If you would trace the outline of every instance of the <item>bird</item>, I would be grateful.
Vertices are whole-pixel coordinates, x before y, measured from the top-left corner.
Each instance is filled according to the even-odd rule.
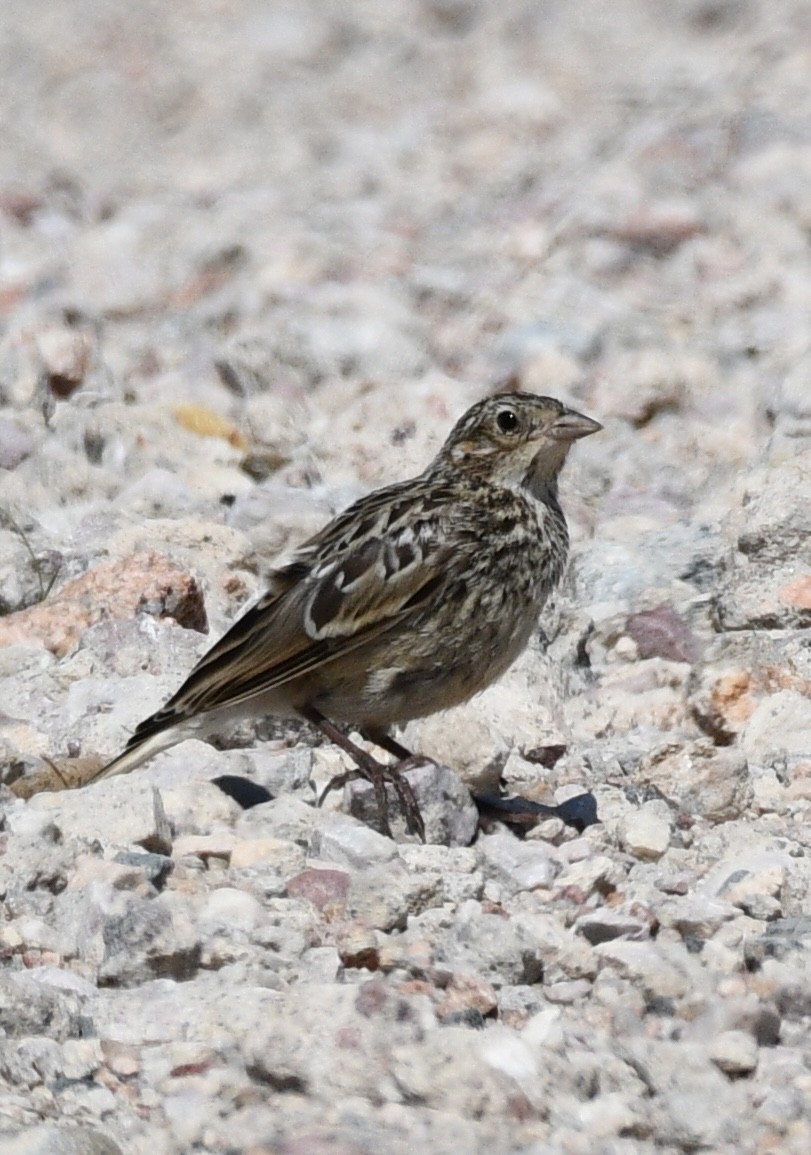
[[[567,525],[558,497],[558,478],[573,442],[601,430],[601,424],[552,398],[518,391],[492,394],[472,405],[455,424],[433,461],[417,477],[380,488],[360,498],[299,547],[270,573],[267,591],[212,645],[167,704],[138,725],[121,754],[95,773],[91,781],[130,772],[153,755],[188,737],[204,737],[235,718],[270,716],[303,718],[349,755],[356,768],[332,779],[324,794],[358,776],[372,783],[382,829],[390,835],[386,786],[395,789],[409,829],[425,839],[423,818],[403,771],[422,761],[391,735],[391,728],[467,701],[500,677],[527,646],[547,599],[563,575],[569,548]],[[397,761],[385,764],[351,739],[342,727],[351,727]]]

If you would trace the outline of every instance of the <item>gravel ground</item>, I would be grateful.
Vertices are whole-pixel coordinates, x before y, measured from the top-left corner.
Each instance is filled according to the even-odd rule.
[[[4,0],[0,14],[0,742],[3,816],[0,831],[0,1155],[95,1155],[456,1153],[602,1155],[811,1151],[811,646],[811,334],[811,11],[805,0],[624,0],[554,5],[521,0],[234,0],[121,6],[106,0]],[[422,469],[465,406],[504,381],[565,398],[606,426],[574,452],[561,486],[574,542],[571,570],[530,651],[505,679],[467,707],[412,725],[406,739],[457,772],[418,783],[435,812],[436,843],[393,842],[352,816],[356,795],[313,809],[313,787],[344,767],[334,748],[280,725],[242,726],[214,745],[184,742],[129,778],[57,792],[45,756],[78,782],[93,759],[110,757],[261,587],[272,560],[364,490]],[[469,786],[497,781],[544,802],[592,790],[601,821],[580,835],[550,818],[522,841],[499,827],[473,837],[459,774]],[[247,775],[277,797],[245,812],[208,780],[223,773]]]

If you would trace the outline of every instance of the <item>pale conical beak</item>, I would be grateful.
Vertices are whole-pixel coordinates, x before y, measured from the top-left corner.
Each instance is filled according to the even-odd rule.
[[[588,436],[599,431],[603,428],[599,422],[572,410],[568,410],[555,420],[546,432],[548,436],[556,440],[568,442]]]

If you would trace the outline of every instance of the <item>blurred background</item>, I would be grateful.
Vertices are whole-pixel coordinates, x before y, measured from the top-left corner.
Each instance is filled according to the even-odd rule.
[[[600,418],[609,430],[574,461],[570,508],[574,526],[624,536],[682,522],[717,524],[742,499],[741,474],[759,462],[776,422],[787,433],[808,430],[810,408],[811,10],[805,0],[626,0],[565,4],[482,0],[187,0],[124,7],[98,0],[5,0],[0,18],[0,398],[16,419],[0,427],[0,506],[37,515],[60,550],[100,494],[137,517],[238,500],[226,517],[243,529],[278,520],[292,491],[329,489],[308,523],[302,506],[291,517],[306,530],[362,489],[422,468],[461,409],[489,389],[504,385],[560,395]],[[255,484],[271,486],[273,501],[256,501]],[[286,542],[284,532],[264,542],[270,552]]]
[[[0,15],[0,241],[0,303],[8,379],[9,345],[24,328],[56,323],[93,331],[94,352],[121,387],[141,398],[165,392],[202,397],[206,384],[246,392],[257,379],[291,395],[338,379],[399,388],[435,375],[483,387],[515,375],[526,387],[586,396],[592,407],[641,427],[663,412],[686,409],[749,452],[790,370],[808,351],[811,148],[811,10],[804,0],[584,0],[576,6],[531,0],[184,0],[123,6],[99,0],[5,0]],[[735,448],[722,444],[714,450],[734,465]]]

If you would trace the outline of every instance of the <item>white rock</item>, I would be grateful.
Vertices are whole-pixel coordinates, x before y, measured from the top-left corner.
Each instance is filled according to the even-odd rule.
[[[557,1050],[564,1044],[563,1013],[556,1007],[544,1007],[543,1011],[539,1011],[528,1020],[521,1033],[524,1042],[541,1050]]]
[[[597,955],[624,975],[640,983],[649,996],[665,998],[679,998],[689,991],[692,984],[686,968],[675,964],[672,958],[667,957],[658,944],[648,941],[639,942],[621,939],[598,944],[594,949]]]
[[[233,870],[249,868],[262,872],[275,871],[284,878],[289,878],[304,869],[306,856],[302,847],[291,841],[283,839],[258,837],[256,838],[235,840],[231,853],[230,865]]]
[[[766,761],[770,758],[783,753],[804,757],[811,757],[811,699],[799,691],[786,689],[779,691],[763,699],[756,707],[742,730],[739,740],[742,748],[751,759]]]
[[[626,872],[622,865],[605,855],[593,854],[592,856],[568,862],[556,878],[556,888],[560,890],[570,887],[576,888],[587,895],[596,889],[606,891],[616,889],[625,880]],[[560,850],[565,851],[570,844],[566,844]],[[564,853],[560,857],[566,857]]]
[[[32,838],[45,839],[49,827],[52,831],[57,829],[54,814],[48,809],[39,808],[22,802],[9,806],[4,815],[6,827],[13,834]]]
[[[357,822],[336,822],[327,828],[315,831],[312,843],[312,855],[328,862],[360,869],[373,862],[388,862],[398,857],[398,848],[396,842]]]
[[[251,931],[264,919],[264,910],[262,904],[252,895],[245,891],[229,887],[220,887],[211,892],[200,911],[200,919],[221,924],[245,931]]]
[[[161,786],[161,793],[167,814],[177,834],[209,834],[219,827],[232,825],[242,812],[238,804],[212,782],[201,780],[191,780],[174,785]],[[239,773],[241,768],[230,764],[226,767],[218,767],[220,773]],[[220,755],[218,751],[211,752]]]
[[[62,1042],[63,1064],[64,1076],[68,1079],[77,1080],[86,1079],[91,1075],[103,1064],[104,1058],[100,1040],[96,1039],[69,1039]]]
[[[762,906],[762,900],[774,900],[776,905],[767,907],[774,913],[763,917],[771,917],[780,912],[780,896],[788,875],[797,864],[788,854],[775,851],[745,853],[721,860],[710,870],[702,882],[700,889],[702,893],[718,898],[754,916],[759,917],[752,909],[753,904]]]
[[[669,847],[671,831],[671,818],[666,804],[656,801],[646,803],[637,810],[626,815],[620,824],[619,833],[623,847],[636,857],[645,860],[655,860],[661,857]]]
[[[136,775],[108,779],[81,790],[37,794],[28,802],[33,811],[46,812],[67,838],[77,838],[90,842],[98,841],[104,846],[138,845],[158,853],[168,853],[171,847],[171,832],[160,795],[148,779]]]
[[[483,857],[484,874],[492,879],[508,894],[550,887],[559,869],[559,864],[545,845],[537,842],[522,842],[509,832],[498,832],[481,839],[479,843]]]
[[[537,1079],[538,1070],[536,1055],[523,1037],[508,1029],[497,1025],[482,1039],[478,1048],[480,1055],[488,1066],[509,1076],[522,1086]]]
[[[758,1046],[756,1040],[748,1032],[740,1030],[730,1030],[718,1034],[710,1046],[710,1058],[721,1070],[730,1075],[743,1075],[751,1073],[758,1065]]]

